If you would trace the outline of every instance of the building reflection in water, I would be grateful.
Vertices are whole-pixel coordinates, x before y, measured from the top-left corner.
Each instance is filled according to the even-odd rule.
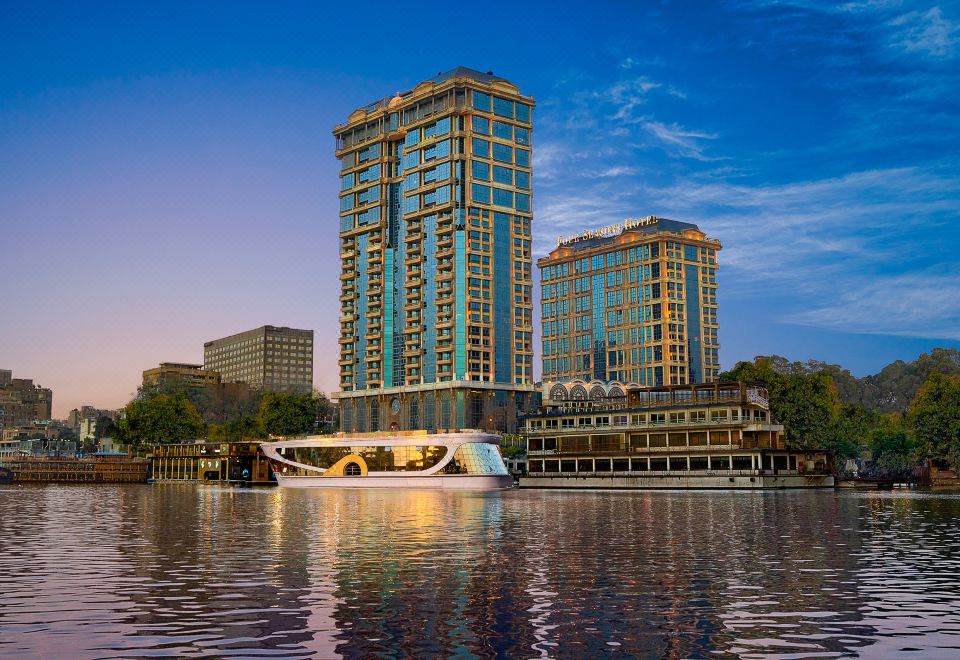
[[[165,484],[154,486],[0,487],[0,656],[57,657],[68,647],[71,657],[170,655],[318,657],[413,656],[588,657],[626,655],[649,657],[891,655],[914,647],[934,657],[956,656],[960,630],[960,590],[955,577],[960,571],[960,499],[940,496],[814,492],[583,492],[519,491],[467,494],[424,491],[242,489]]]

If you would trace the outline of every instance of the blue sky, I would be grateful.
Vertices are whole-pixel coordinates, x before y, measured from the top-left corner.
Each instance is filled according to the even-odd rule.
[[[120,407],[136,389],[141,371],[161,361],[202,361],[202,341],[266,323],[317,329],[316,386],[331,392],[337,387],[337,181],[331,128],[352,109],[458,65],[496,72],[536,97],[534,144],[535,255],[543,255],[559,235],[650,213],[695,223],[723,242],[720,278],[721,364],[770,353],[837,362],[862,375],[935,346],[960,346],[960,99],[960,7],[957,3],[877,2],[490,3],[463,8],[445,3],[364,5],[348,20],[321,3],[26,3],[4,6],[0,28],[0,252],[6,271],[0,282],[0,366],[54,388],[57,415],[81,404]]]

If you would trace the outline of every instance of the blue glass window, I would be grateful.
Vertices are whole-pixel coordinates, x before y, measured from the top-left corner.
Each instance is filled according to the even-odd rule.
[[[528,172],[520,170],[515,171],[516,183],[516,187],[523,189],[530,189],[530,176]]]
[[[353,173],[351,173],[341,177],[341,190],[346,190],[354,186],[355,176]]]
[[[379,191],[379,186],[374,186],[357,193],[357,203],[362,204],[379,200],[380,198]]]
[[[487,163],[482,161],[472,160],[472,173],[474,178],[485,181],[490,181],[490,165]]]
[[[450,140],[443,140],[445,141],[438,142],[435,147],[436,151],[436,156],[438,159],[443,158],[449,156],[450,152]]]
[[[513,163],[513,148],[509,146],[497,143],[493,143],[493,159],[500,162]]]
[[[497,206],[513,208],[513,192],[511,191],[498,188],[493,188],[493,204]]]
[[[340,218],[340,231],[342,232],[351,230],[353,227],[353,215]]]
[[[516,198],[515,209],[522,211],[530,211],[530,195],[522,193],[517,193]]]
[[[493,180],[498,183],[510,185],[513,185],[513,169],[497,165],[496,165],[493,168]]]
[[[530,107],[524,104],[520,103],[515,103],[516,113],[516,118],[518,121],[529,122],[530,120]]]
[[[354,196],[355,195],[351,194],[344,197],[340,198],[340,211],[346,211],[352,209],[354,206]]]
[[[515,143],[523,145],[529,145],[529,130],[525,128],[519,126],[514,128],[515,138]]]
[[[443,186],[438,188],[436,192],[436,204],[442,204],[450,202],[450,186]]]
[[[493,121],[493,135],[498,138],[508,140],[513,140],[513,126],[507,123],[498,121]]]
[[[490,202],[490,188],[491,187],[474,183],[472,187],[472,197],[474,202],[489,204]]]
[[[380,157],[380,146],[378,142],[369,146],[361,150],[358,155],[359,162],[364,162],[371,159]]]
[[[474,116],[472,119],[472,123],[473,131],[480,134],[486,135],[490,135],[490,122],[486,117]]]
[[[435,131],[437,136],[447,134],[450,130],[450,118],[446,117],[437,121]]]
[[[376,179],[380,177],[380,164],[378,163],[358,172],[358,182],[363,183]]]
[[[419,143],[420,139],[420,129],[413,129],[408,132],[405,137],[404,146],[406,149]]]
[[[494,114],[505,117],[513,118],[514,114],[514,106],[513,102],[508,100],[497,97],[494,97]]]
[[[473,107],[478,110],[489,112],[491,105],[491,99],[490,95],[474,90],[472,91],[473,100]]]
[[[490,143],[486,140],[474,137],[472,141],[472,146],[473,154],[476,156],[487,158],[489,157],[489,151]]]
[[[450,163],[446,162],[441,164],[436,167],[436,180],[441,181],[446,180],[450,178]]]
[[[529,150],[521,149],[517,148],[516,151],[516,164],[525,167],[529,167]]]

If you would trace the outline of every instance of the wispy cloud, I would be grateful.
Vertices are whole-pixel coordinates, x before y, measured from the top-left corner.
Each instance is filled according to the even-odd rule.
[[[945,18],[939,6],[934,6],[925,12],[919,11],[911,11],[896,17],[888,22],[894,29],[892,44],[908,52],[917,52],[940,58],[952,57],[960,40],[960,25]]]
[[[653,136],[668,147],[672,153],[682,156],[704,161],[717,159],[705,155],[701,140],[716,140],[717,135],[695,130],[690,130],[676,124],[667,125],[656,121],[643,122],[643,127]]]
[[[784,320],[794,323],[842,331],[853,330],[860,333],[951,339],[960,340],[960,273],[931,270],[859,282],[857,286],[842,291],[829,302],[816,308],[787,315]]]
[[[785,321],[854,332],[954,338],[960,336],[960,302],[947,303],[938,291],[944,286],[954,293],[960,289],[957,273],[929,276],[926,271],[950,271],[954,258],[952,245],[960,241],[960,209],[956,202],[960,194],[960,176],[921,168],[898,168],[856,172],[846,176],[773,185],[748,186],[719,182],[682,181],[667,187],[643,191],[659,212],[699,223],[708,234],[724,240],[721,267],[729,271],[725,281],[733,284],[734,296],[760,292],[790,301],[780,316]],[[923,284],[910,289],[909,299],[923,307],[904,318],[904,284]]]

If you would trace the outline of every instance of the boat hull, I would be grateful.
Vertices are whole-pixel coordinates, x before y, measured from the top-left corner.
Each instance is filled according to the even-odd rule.
[[[482,475],[372,476],[357,477],[345,476],[286,476],[276,473],[277,481],[279,486],[298,488],[376,488],[450,490],[498,490],[513,487],[513,477],[509,475]]]

